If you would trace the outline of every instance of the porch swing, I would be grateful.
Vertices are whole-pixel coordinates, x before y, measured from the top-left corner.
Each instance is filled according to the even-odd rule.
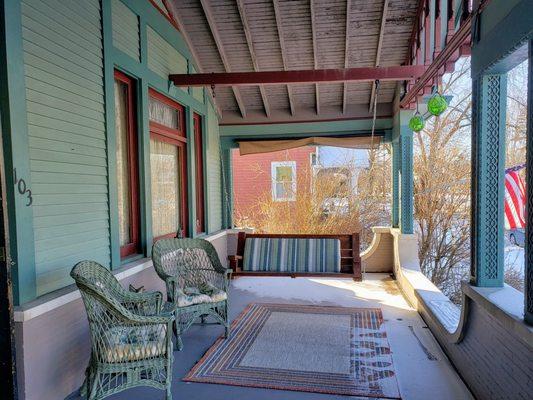
[[[360,233],[342,234],[271,234],[267,233],[255,234],[240,232],[238,234],[236,254],[228,257],[234,276],[246,275],[259,276],[323,276],[350,277],[357,281],[361,281],[364,273],[361,269],[360,244]],[[317,136],[294,139],[260,140],[243,140],[238,142],[240,155],[257,154],[286,150],[310,145],[339,147],[357,149],[369,149],[369,162],[370,180],[376,161],[375,150],[380,146],[381,138],[375,136],[377,102],[379,91],[379,80],[376,80],[373,107],[371,136],[333,137]],[[230,215],[231,209],[227,181],[228,172],[222,156],[222,147],[220,147],[220,156],[226,215]],[[320,254],[317,249],[323,249]]]

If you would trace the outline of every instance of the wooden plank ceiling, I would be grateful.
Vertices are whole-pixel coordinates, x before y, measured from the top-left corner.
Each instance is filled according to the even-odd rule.
[[[190,43],[201,72],[240,72],[399,66],[405,61],[418,6],[419,0],[182,0],[172,0],[171,5],[184,35]],[[266,123],[358,118],[371,116],[374,91],[372,82],[359,82],[228,87],[215,87],[215,100],[222,113],[222,124],[245,123]],[[390,115],[396,82],[381,82],[377,96],[378,116]]]

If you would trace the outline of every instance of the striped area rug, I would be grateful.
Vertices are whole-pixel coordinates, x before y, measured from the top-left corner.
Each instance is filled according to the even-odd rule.
[[[210,383],[298,391],[392,399],[400,398],[386,333],[383,328],[382,310],[375,308],[355,308],[303,305],[271,304],[254,303],[249,305],[232,324],[232,334],[229,339],[219,338],[187,375],[183,381]]]

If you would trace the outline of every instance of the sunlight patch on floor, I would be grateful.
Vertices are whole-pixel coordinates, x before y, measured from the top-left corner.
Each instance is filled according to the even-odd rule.
[[[287,300],[301,300],[313,303],[330,303],[343,306],[374,306],[368,303],[375,303],[405,310],[412,310],[402,295],[394,281],[386,274],[367,274],[363,282],[356,282],[348,278],[338,278],[300,277],[296,278],[284,277],[239,277],[232,282],[232,288],[249,292],[261,298],[275,298]]]

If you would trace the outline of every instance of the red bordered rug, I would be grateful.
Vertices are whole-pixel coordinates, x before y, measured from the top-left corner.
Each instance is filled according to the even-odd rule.
[[[354,308],[304,305],[270,304],[253,303],[249,305],[232,324],[232,335],[229,339],[219,338],[187,375],[183,381],[198,382],[344,395],[399,399],[399,393],[381,310],[376,308]]]

